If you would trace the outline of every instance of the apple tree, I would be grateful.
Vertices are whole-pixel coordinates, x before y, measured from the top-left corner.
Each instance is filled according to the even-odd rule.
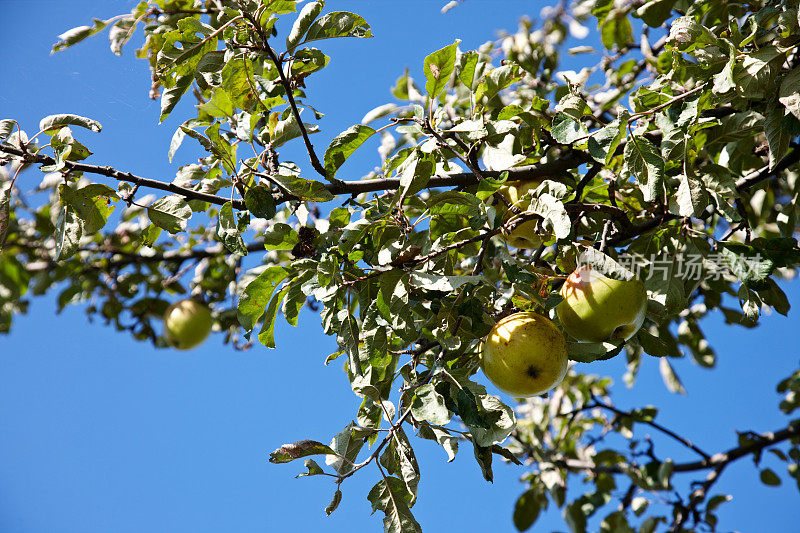
[[[135,339],[166,347],[160,319],[172,302],[190,297],[211,307],[215,329],[233,349],[276,349],[274,329],[278,314],[294,326],[304,305],[318,311],[324,333],[337,337],[338,351],[319,360],[342,367],[362,405],[339,433],[282,445],[269,456],[273,464],[304,460],[305,475],[333,478],[335,493],[325,512],[334,513],[351,476],[375,476],[368,498],[389,533],[421,530],[412,513],[420,472],[413,448],[420,438],[437,442],[451,460],[459,449],[473,454],[485,480],[491,481],[493,459],[517,464],[525,486],[511,518],[520,531],[532,526],[543,508],[559,507],[571,531],[585,531],[590,519],[603,531],[714,530],[717,508],[731,498],[713,487],[730,463],[771,452],[787,465],[785,474],[762,469],[762,481],[800,483],[800,369],[778,384],[786,424],[769,434],[740,433],[727,450],[704,450],[658,422],[656,407],[622,411],[612,401],[609,379],[595,375],[591,362],[617,356],[627,361],[626,383],[634,387],[641,360],[656,357],[668,389],[683,390],[672,361],[684,357],[713,368],[717,356],[699,326],[704,315],[721,311],[730,327],[753,328],[766,308],[788,314],[789,304],[776,280],[792,277],[800,263],[797,239],[800,181],[800,15],[795,1],[766,0],[744,3],[721,0],[576,0],[546,9],[537,23],[524,19],[518,31],[469,51],[452,42],[421,59],[424,80],[400,72],[388,102],[325,143],[314,140],[321,114],[304,90],[331,59],[324,51],[325,39],[372,37],[371,25],[358,14],[330,9],[323,0],[158,0],[140,2],[131,12],[67,31],[53,47],[56,52],[104,31],[117,55],[135,32],[144,32],[144,45],[135,52],[152,70],[151,98],[160,99],[162,121],[186,98],[198,104],[164,148],[171,157],[183,143],[199,143],[206,155],[196,163],[178,167],[172,182],[136,175],[91,157],[91,138],[102,126],[92,118],[67,114],[44,116],[39,125],[0,120],[0,330],[8,334],[31,296],[56,291],[59,307],[89,302],[88,312]],[[555,390],[511,405],[474,380],[481,363],[481,342],[499,320],[516,312],[534,312],[556,322],[563,281],[581,263],[610,278],[643,280],[647,297],[644,323],[629,339],[586,343],[565,335],[571,369]],[[365,143],[377,144],[379,157],[360,177],[342,175],[342,164]],[[560,67],[568,43],[591,31],[598,37],[568,51],[585,61],[579,72]],[[642,427],[684,448],[674,459],[633,429]],[[289,142],[302,146],[307,157],[291,162],[280,154]]]

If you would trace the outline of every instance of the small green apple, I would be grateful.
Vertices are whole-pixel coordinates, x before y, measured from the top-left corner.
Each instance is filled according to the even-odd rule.
[[[210,334],[213,322],[209,308],[205,305],[190,299],[185,299],[169,306],[164,315],[164,323],[165,337],[170,345],[181,350],[189,350],[201,344]]]
[[[530,397],[542,394],[557,386],[563,379],[568,369],[568,358],[565,338],[555,324],[544,316],[530,312],[519,312],[504,318],[496,323],[482,343],[481,350],[481,367],[486,376],[500,389],[515,397]]]
[[[537,249],[541,243],[541,239],[538,234],[536,220],[529,220],[517,226],[512,230],[503,232],[502,237],[508,245],[516,248]],[[521,211],[526,211],[530,204],[529,200],[520,200],[524,195],[534,190],[541,184],[541,180],[533,180],[521,181],[522,180],[509,182],[499,189],[498,193],[502,195],[508,202],[512,206],[517,208]],[[510,210],[506,210],[503,219],[504,224],[515,215]]]
[[[578,268],[568,277],[560,292],[564,299],[556,308],[558,318],[564,331],[580,342],[615,342],[626,341],[638,331],[644,320],[646,312],[647,294],[643,284],[640,280],[623,281],[609,278],[585,265]]]

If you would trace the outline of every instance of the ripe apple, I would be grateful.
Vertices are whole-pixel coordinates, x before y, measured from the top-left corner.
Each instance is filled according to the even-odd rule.
[[[538,248],[541,243],[541,239],[537,233],[537,220],[529,220],[517,226],[512,230],[503,232],[502,237],[508,245],[513,247],[533,249]],[[499,189],[498,193],[502,195],[508,202],[512,206],[517,208],[521,211],[526,211],[531,203],[527,200],[520,200],[524,195],[534,190],[541,184],[541,180],[523,180],[509,182]],[[504,224],[515,215],[510,210],[506,210],[503,220]]]
[[[181,350],[189,350],[201,344],[209,336],[213,321],[209,308],[205,305],[190,299],[185,299],[169,306],[164,315],[164,323],[165,337],[170,345]]]
[[[568,277],[560,292],[564,299],[556,308],[558,318],[564,331],[580,342],[615,342],[626,341],[636,333],[644,321],[646,310],[647,294],[643,284],[640,280],[623,281],[609,278],[585,265],[578,268]]]
[[[563,380],[568,368],[568,358],[565,338],[554,323],[544,316],[530,312],[519,312],[504,318],[496,323],[482,343],[481,352],[481,367],[489,380],[502,390],[515,397],[530,397],[539,395],[555,387]]]

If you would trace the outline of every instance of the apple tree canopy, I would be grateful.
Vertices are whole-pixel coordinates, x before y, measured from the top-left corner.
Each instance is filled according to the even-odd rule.
[[[131,12],[64,32],[52,49],[57,52],[104,31],[117,55],[136,32],[143,33],[143,44],[135,53],[152,71],[151,97],[160,99],[160,122],[175,112],[181,99],[197,104],[164,149],[171,159],[184,143],[195,143],[205,154],[197,163],[180,166],[170,181],[107,166],[90,148],[103,126],[92,118],[68,114],[44,116],[38,125],[0,119],[0,332],[10,333],[31,296],[54,291],[59,307],[91,301],[87,311],[135,339],[166,347],[159,322],[168,305],[190,294],[209,304],[224,342],[237,349],[281,348],[273,332],[278,319],[296,325],[303,306],[318,310],[323,331],[336,338],[339,349],[319,362],[342,367],[362,404],[339,433],[282,445],[268,457],[273,464],[304,460],[304,476],[332,477],[336,486],[325,512],[334,513],[353,474],[376,478],[367,496],[388,533],[422,531],[413,514],[420,472],[413,448],[423,438],[439,443],[449,461],[460,451],[473,454],[484,479],[492,481],[494,460],[518,464],[525,486],[510,518],[520,531],[530,528],[543,508],[559,507],[572,532],[585,532],[590,517],[600,517],[603,531],[714,530],[717,507],[731,499],[713,488],[729,463],[752,458],[765,484],[800,483],[800,369],[777,385],[786,424],[769,434],[739,433],[728,450],[704,450],[659,423],[655,406],[623,412],[612,403],[609,378],[595,376],[591,362],[612,357],[627,358],[626,383],[634,385],[641,360],[656,356],[666,387],[677,394],[684,389],[671,361],[684,356],[712,368],[717,356],[699,325],[706,314],[721,311],[730,327],[753,328],[766,308],[785,315],[790,305],[777,280],[793,278],[800,263],[797,235],[800,182],[800,11],[793,1],[576,0],[545,9],[536,23],[524,18],[517,32],[468,51],[456,40],[420,59],[424,80],[399,71],[390,103],[369,111],[325,146],[316,123],[324,112],[305,93],[331,59],[324,51],[326,39],[372,37],[369,21],[323,0],[162,0],[140,3]],[[580,262],[610,277],[644,280],[648,299],[644,326],[621,344],[566,342],[574,365],[564,381],[549,394],[509,405],[473,379],[479,368],[481,340],[498,320],[516,311],[531,311],[553,317],[562,281]],[[344,163],[365,144],[379,145],[373,169],[355,177]],[[539,247],[511,248],[503,236],[534,220]],[[675,459],[632,432],[638,426],[681,447],[685,453]],[[520,208],[503,201],[504,184],[533,181]],[[780,475],[758,465],[763,451],[771,451],[787,467]],[[565,47],[569,36],[596,32],[598,46]],[[290,142],[303,148],[303,160],[289,161],[281,153]],[[560,68],[565,53],[584,60],[580,72]],[[610,433],[622,436],[626,445],[602,437]]]

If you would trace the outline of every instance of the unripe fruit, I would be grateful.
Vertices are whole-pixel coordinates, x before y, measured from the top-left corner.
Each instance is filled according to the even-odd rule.
[[[644,320],[646,312],[647,294],[642,282],[638,280],[623,281],[609,278],[593,270],[588,266],[582,266],[573,272],[567,279],[560,292],[564,299],[556,308],[558,318],[564,331],[580,342],[615,342],[626,341],[638,331]]]
[[[515,227],[511,232],[503,231],[502,237],[508,245],[518,248],[522,248],[533,249],[538,248],[541,243],[541,239],[537,233],[537,220],[529,220]],[[498,193],[502,195],[508,202],[512,206],[524,212],[528,209],[530,202],[527,200],[523,201],[519,200],[526,194],[534,190],[541,184],[541,180],[532,180],[528,181],[515,181],[509,182],[498,190]],[[510,220],[514,215],[510,209],[507,209],[503,219],[504,224]]]
[[[544,316],[530,312],[519,312],[504,318],[495,324],[483,342],[481,349],[481,367],[489,380],[502,390],[515,397],[530,397],[542,394],[557,386],[563,379],[568,369],[568,358],[565,338],[554,323]]]
[[[186,299],[175,303],[169,306],[164,315],[164,336],[170,345],[181,350],[189,350],[201,344],[210,334],[213,322],[209,307],[190,299]]]

